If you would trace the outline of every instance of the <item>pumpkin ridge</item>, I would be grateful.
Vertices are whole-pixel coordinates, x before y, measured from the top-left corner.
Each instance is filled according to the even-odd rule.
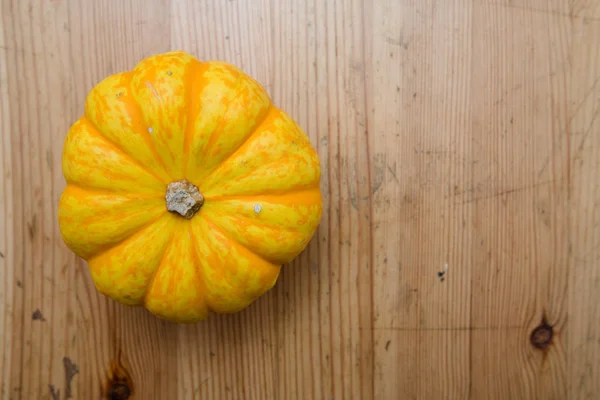
[[[201,286],[203,296],[206,302],[206,290],[205,276],[203,270],[203,264],[200,256],[198,253],[197,247],[195,243],[196,240],[202,240],[197,238],[193,231],[191,223],[188,228],[189,235],[191,243],[192,250],[192,258],[194,262],[194,268]],[[207,302],[206,304],[209,311],[213,311],[211,306]]]
[[[155,169],[165,179],[170,180],[171,177],[154,150],[149,144],[149,138],[148,133],[134,122],[140,121],[141,113],[137,103],[133,100],[131,84],[131,79],[133,76],[133,71],[123,71],[106,78],[94,86],[86,98],[84,104],[84,114],[91,120],[99,124],[98,128],[102,134],[110,134],[123,146],[123,142],[119,139],[119,129],[103,125],[101,121],[108,116],[102,112],[98,115],[97,107],[101,109],[105,107],[111,108],[112,101],[106,97],[110,93],[114,93],[112,89],[116,89],[120,90],[116,94],[117,98],[121,99],[123,95],[123,91],[127,93],[127,100],[123,101],[119,100],[120,104],[116,108],[124,108],[128,120],[130,124],[125,123],[124,129],[130,129],[129,134],[141,142],[136,146],[130,147],[127,151],[133,158],[138,157],[136,147],[140,146],[144,147],[144,162],[150,162],[151,168]],[[111,84],[111,88],[106,84],[107,80]],[[132,110],[134,114],[128,114]],[[100,126],[104,126],[101,131]]]
[[[173,178],[166,167],[165,161],[162,158],[158,152],[148,132],[142,131],[141,135],[144,141],[145,142],[157,161],[163,169],[166,174]],[[134,104],[137,109],[137,111],[142,118],[144,114],[139,103],[137,98],[135,94],[134,87],[133,89],[132,84],[134,73],[133,69],[132,71],[128,71],[128,76],[129,78],[127,82],[129,92],[132,94],[132,104]]]
[[[204,268],[206,268],[206,265],[199,256],[198,260],[200,263],[199,265],[201,266],[203,270],[202,275],[202,280],[204,283],[206,279],[204,273]],[[218,229],[221,234],[228,240],[229,240],[233,243],[234,243],[238,244],[239,243],[232,238],[225,234],[227,233],[222,230]],[[216,227],[216,224],[208,218],[204,218],[205,222],[209,225]],[[233,288],[235,286],[230,280],[226,280],[227,284]],[[211,305],[207,304],[212,310],[212,305]],[[197,250],[195,245],[195,250],[197,255]],[[197,240],[204,240],[202,239],[194,239]],[[237,296],[240,293],[236,293]]]
[[[125,250],[124,249],[118,250],[119,247],[128,248],[135,252],[137,248],[143,250],[145,244],[150,244],[157,249],[158,262],[160,262],[163,256],[164,248],[168,245],[170,236],[163,241],[155,242],[147,242],[143,239],[150,229],[159,232],[164,229],[171,230],[172,224],[169,218],[159,218],[159,219],[141,228],[114,247],[103,252],[98,253],[88,260],[88,264],[96,287],[105,295],[119,301],[125,300],[130,305],[142,305],[146,286],[141,287],[141,293],[135,297],[130,296],[124,299],[120,296],[119,291],[125,286],[129,286],[127,279],[127,274],[123,275],[123,270],[128,271],[132,271],[130,263],[119,263],[126,259],[118,259],[118,254]],[[154,270],[150,270],[146,275],[146,279],[150,279]],[[116,264],[112,262],[111,254],[117,256]],[[120,275],[121,281],[115,282],[115,274]],[[109,276],[113,283],[101,278],[103,274],[105,278]],[[108,270],[108,275],[102,270],[103,269]],[[130,260],[135,264],[138,260]],[[131,245],[137,242],[137,246]],[[148,253],[152,253],[151,249]],[[102,286],[104,290],[100,290]],[[152,262],[152,259],[147,261]],[[121,288],[118,287],[121,283]],[[144,253],[147,255],[148,251]]]
[[[202,185],[203,196],[211,199],[228,196],[253,196],[267,194],[283,194],[298,191],[316,189],[320,188],[320,178],[321,174],[320,161],[317,154],[313,150],[311,141],[289,115],[271,103],[263,121],[255,126],[253,132],[228,158],[224,160],[204,178]],[[222,194],[220,182],[240,181],[248,178],[260,171],[277,170],[281,164],[288,164],[283,168],[288,168],[293,164],[302,164],[301,170],[317,172],[313,178],[304,178],[286,188],[277,188],[273,189],[266,187],[243,194],[235,194],[235,189],[232,193]],[[273,158],[269,156],[253,169],[249,169],[241,175],[232,174],[235,170],[235,164],[226,165],[233,158],[237,158],[243,161],[248,155],[252,156],[254,149],[251,148],[259,145],[259,152],[264,151],[268,152],[268,148],[260,149],[260,140],[264,137],[268,138],[272,129],[270,125],[275,123],[281,119],[286,123],[291,123],[290,129],[276,140],[276,145],[282,149],[281,154]],[[261,129],[265,122],[268,121],[268,127]]]
[[[204,77],[204,73],[208,70],[209,66],[207,63],[194,59],[193,66],[188,67],[191,69],[197,69],[189,72],[189,82],[185,82],[190,88],[186,96],[188,109],[187,110],[186,127],[184,133],[183,164],[183,176],[187,176],[187,172],[191,148],[194,121],[191,117],[191,105],[193,100],[192,95],[196,91],[194,85],[197,84],[203,88],[206,86],[207,81]],[[199,88],[197,93],[201,93],[201,89]]]
[[[249,246],[243,243],[238,238],[238,234],[225,227],[219,222],[215,221],[211,217],[210,221],[214,228],[223,233],[228,239],[247,250],[258,257],[262,260],[275,265],[281,265],[286,264],[289,257],[282,257],[279,259],[274,256],[274,258],[261,254],[261,252],[254,250]],[[304,245],[311,240],[314,233],[307,236],[303,230],[296,230],[292,228],[288,229],[284,229],[292,236],[300,236],[296,238],[298,239],[302,238],[300,245]],[[271,226],[264,224],[257,223],[253,221],[252,224],[254,227],[267,229],[268,230],[277,230],[278,226]],[[234,216],[233,219],[240,220],[239,218]],[[278,239],[285,236],[281,236],[276,239]],[[294,257],[298,255],[296,253]]]
[[[81,184],[67,179],[67,184],[72,187],[73,187],[93,193],[103,195],[112,195],[117,194],[120,196],[129,198],[134,199],[154,199],[163,198],[163,194],[149,194],[125,192],[103,188],[98,188]]]
[[[262,191],[257,194],[231,195],[219,195],[210,197],[205,200],[209,200],[213,202],[226,201],[232,201],[239,200],[243,201],[252,198],[268,198],[270,197],[274,199],[281,197],[289,196],[294,195],[301,195],[306,193],[319,192],[320,190],[320,186],[313,187],[309,187],[305,189],[302,188],[298,190],[292,189],[293,190],[283,189],[277,189],[270,191]]]
[[[119,145],[102,134],[101,130],[95,125],[91,119],[84,115],[85,116],[81,117],[82,122],[87,123],[91,127],[90,131],[94,132],[96,135],[106,142],[112,145],[111,147],[118,153],[126,157],[136,165],[144,171],[149,174],[156,178],[160,183],[167,184],[158,174],[142,164],[135,158],[125,151]]]
[[[100,254],[104,252],[108,251],[122,244],[129,239],[143,230],[147,228],[151,225],[157,222],[162,218],[166,216],[162,214],[141,226],[126,237],[114,243],[99,246],[99,250],[93,253],[89,257],[83,258],[88,261],[96,257]]]
[[[213,131],[208,141],[204,147],[204,154],[206,160],[211,154],[207,154],[213,146],[219,135],[220,131],[222,131],[225,118],[224,117],[227,113],[232,103],[232,101],[228,102],[226,107],[219,117],[219,121],[216,127]],[[238,71],[238,75],[236,79],[236,84],[234,90],[235,93],[239,88],[243,79],[242,73]],[[203,179],[212,172],[204,172],[203,176],[201,176],[197,179]],[[205,170],[205,161],[203,161],[202,165],[198,170]]]
[[[256,173],[257,170],[269,169],[282,163],[282,161],[288,162],[293,159],[293,156],[286,155],[267,164],[263,164],[258,168],[251,170],[244,174],[240,176],[235,177],[236,181],[240,181]],[[302,191],[310,189],[313,182],[309,181],[308,183],[300,183],[295,186],[285,189],[280,189],[280,193],[287,193],[290,191]],[[211,191],[214,190],[214,185],[207,188],[203,188],[203,192],[205,196],[210,196]],[[268,193],[261,189],[260,193],[252,194],[255,195],[259,195]],[[318,179],[315,180],[317,183]]]
[[[266,228],[277,229],[279,228],[286,231],[295,234],[303,233],[304,229],[300,227],[283,227],[274,223],[265,223],[261,221],[251,221],[252,225],[259,228]],[[239,222],[242,221],[247,220],[247,218],[236,216],[238,215],[232,215],[230,218],[235,221]],[[211,219],[211,220],[215,225],[219,225],[220,228],[225,231],[229,231],[223,227],[215,221]],[[239,242],[232,237],[230,237],[235,235],[229,234],[230,239],[235,240],[238,244]],[[272,261],[267,259],[263,257],[263,259],[267,261],[272,262]]]
[[[149,291],[153,284],[159,270],[163,264],[164,259],[167,253],[169,248],[173,243],[175,236],[173,229],[172,229],[167,243],[161,256],[156,268],[153,272],[151,277],[148,281],[148,283],[145,289],[144,294],[142,297],[141,303],[145,308],[147,305],[147,299]]]
[[[218,223],[208,217],[204,213],[203,217],[207,223],[209,223],[215,229],[221,233],[225,237],[230,240],[237,245],[246,250],[253,255],[265,262],[275,265],[279,265],[281,264],[268,259],[249,248],[234,238],[229,231],[224,228]]]
[[[212,207],[218,208],[218,203],[228,203],[238,201],[250,204],[259,204],[263,206],[267,204],[286,206],[302,205],[306,206],[314,204],[314,197],[321,198],[319,188],[314,189],[291,192],[279,195],[235,196],[228,196],[218,199],[213,198],[209,200],[216,206],[211,206],[210,205],[212,214],[225,215],[229,214],[225,211],[212,210]],[[232,215],[230,217],[238,221],[247,220],[255,226],[275,229],[282,228],[281,224],[277,222],[267,222],[263,220],[251,220],[248,216]],[[306,226],[286,226],[284,229],[290,232],[297,233],[305,232]],[[298,201],[294,204],[288,202],[294,198],[300,198],[305,196],[305,199]]]
[[[204,222],[212,229],[216,231],[226,239],[240,248],[262,261],[275,267],[280,267],[281,264],[273,262],[263,257],[237,241],[225,230],[219,225],[210,219],[203,215]],[[227,279],[227,284],[236,292],[235,296],[242,296],[246,304],[244,308],[253,302],[263,294],[268,288],[265,291],[263,288],[263,293],[258,295],[244,295],[244,291],[237,288],[235,284],[228,280]],[[211,311],[215,312],[211,304],[210,305],[207,300],[207,306]],[[200,265],[203,269],[206,267],[203,261],[200,259]],[[203,282],[205,282],[204,272],[203,275],[202,273]]]
[[[228,155],[210,170],[206,171],[200,176],[197,178],[204,180],[217,170],[222,165],[226,163],[238,150],[244,146],[257,131],[260,126],[265,122],[271,111],[275,108],[270,98],[267,93],[267,97],[269,101],[268,107],[264,111],[264,113],[249,130],[249,134],[245,137],[243,141],[236,146]],[[205,153],[211,149],[223,128],[224,118],[233,102],[229,102],[224,112],[221,114],[219,122],[208,141],[205,147]],[[238,71],[239,75],[236,81],[234,92],[238,90],[244,79],[253,79],[250,77],[245,75],[242,71]],[[264,88],[257,82],[258,85],[264,92]],[[201,169],[205,169],[204,163]]]
[[[220,162],[214,166],[212,170],[208,172],[204,175],[203,179],[209,179],[211,175],[217,171],[221,166],[225,164],[243,148],[258,131],[258,130],[263,124],[265,122],[272,111],[277,109],[270,100],[269,105],[265,111],[263,116],[256,123],[250,130],[250,134],[245,138],[243,142],[238,145],[231,153]]]
[[[316,191],[320,191],[320,183],[315,184],[317,185],[297,186],[292,188],[282,189],[264,189],[257,193],[249,193],[238,195],[230,194],[210,196],[211,188],[210,188],[203,193],[207,201],[211,201],[215,202],[219,201],[240,200],[257,197],[283,197],[288,195],[299,194]],[[248,176],[252,174],[245,174],[242,179]]]

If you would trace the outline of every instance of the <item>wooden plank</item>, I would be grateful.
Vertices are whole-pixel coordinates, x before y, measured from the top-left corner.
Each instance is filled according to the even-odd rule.
[[[569,241],[568,286],[568,320],[564,328],[567,365],[568,398],[591,399],[600,397],[600,306],[600,200],[600,46],[597,41],[600,36],[600,21],[593,22],[585,19],[577,19],[572,26],[573,47],[570,54],[570,84],[568,88],[569,100],[569,117],[566,128],[570,156],[569,183],[570,212],[568,216],[571,228]],[[600,15],[600,8],[596,2],[596,15]]]
[[[167,13],[166,2],[153,2],[150,8],[143,2],[102,1],[84,4],[77,2],[8,1],[2,3],[3,49],[3,124],[3,152],[5,213],[8,217],[3,225],[3,253],[12,270],[2,278],[4,310],[2,352],[2,398],[50,398],[60,393],[62,397],[95,398],[109,391],[113,374],[128,375],[132,385],[129,389],[142,398],[168,397],[175,384],[175,360],[171,355],[177,350],[172,328],[140,310],[126,309],[108,301],[97,293],[86,268],[62,243],[56,222],[56,207],[64,182],[60,165],[62,146],[69,125],[81,115],[86,94],[92,86],[107,75],[129,67],[142,57],[168,48],[169,38],[165,25]],[[66,369],[79,371],[71,379],[66,377]]]
[[[476,0],[475,3],[484,4],[493,7],[498,7],[506,9],[520,10],[535,14],[567,17],[574,20],[576,19],[597,20],[600,16],[600,9],[596,0],[572,0],[568,1],[558,0],[496,0],[492,1],[486,0]]]
[[[57,230],[54,223],[55,189],[54,183],[58,175],[53,167],[54,145],[60,141],[59,130],[65,124],[60,120],[64,103],[64,79],[52,79],[48,73],[54,70],[59,78],[62,52],[56,39],[64,32],[53,32],[43,28],[53,16],[59,21],[67,16],[54,6],[43,10],[28,2],[2,2],[2,22],[5,40],[3,50],[6,75],[4,100],[10,105],[5,119],[10,125],[3,132],[3,154],[7,154],[5,187],[11,195],[9,199],[10,209],[4,209],[10,217],[4,231],[8,240],[4,249],[11,273],[2,284],[11,307],[6,309],[5,330],[4,360],[10,360],[3,368],[2,391],[5,398],[33,398],[50,395],[49,384],[64,389],[65,377],[62,357],[73,357],[67,343],[76,328],[73,322],[65,327],[68,285],[63,280],[67,271],[61,269],[66,254],[56,250]]]
[[[12,172],[11,138],[8,134],[11,128],[11,105],[8,86],[8,45],[4,29],[0,29],[0,144],[1,148],[0,155],[0,178],[2,183],[0,189],[0,314],[0,397],[4,399],[10,397],[10,383],[12,364],[12,339],[13,321],[15,317],[14,300],[15,281],[14,276],[14,253],[7,251],[14,248],[13,230],[13,188],[14,180]],[[0,8],[3,16],[6,9]]]
[[[398,393],[400,398],[465,398],[469,384],[469,332],[472,231],[472,208],[457,205],[454,194],[472,186],[471,128],[471,58],[472,28],[471,7],[468,1],[445,1],[406,2],[384,1],[374,11],[371,38],[373,53],[371,65],[372,89],[370,138],[373,151],[373,192],[375,259],[375,349],[376,393]],[[446,264],[449,270],[439,277]]]
[[[569,167],[568,140],[563,131],[568,118],[566,89],[569,83],[569,18],[555,12],[544,12],[526,7],[501,7],[491,2],[479,2],[473,8],[473,95],[478,99],[473,104],[473,156],[477,164],[473,171],[473,185],[467,193],[457,197],[457,201],[473,207],[472,294],[471,326],[473,330],[472,347],[471,394],[477,398],[528,398],[540,396],[544,398],[565,398],[567,392],[565,345],[562,329],[567,317],[566,303],[568,274],[569,221],[568,176]],[[551,348],[538,349],[530,343],[530,335],[537,326],[553,326],[554,336]]]

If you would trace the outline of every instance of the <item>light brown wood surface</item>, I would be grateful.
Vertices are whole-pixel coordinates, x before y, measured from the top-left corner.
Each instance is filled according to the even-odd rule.
[[[193,399],[600,399],[600,1],[594,0],[248,0],[0,0],[0,157],[0,399],[126,399]],[[219,59],[234,63],[261,82],[277,104],[299,122],[319,152],[323,170],[324,213],[322,223],[308,249],[293,263],[285,266],[276,287],[245,311],[188,327],[162,322],[143,310],[123,307],[97,294],[85,263],[76,258],[60,240],[55,209],[64,183],[61,168],[62,145],[69,125],[81,115],[88,90],[109,74],[132,68],[142,57],[175,49],[186,50],[201,59]],[[552,330],[551,343],[533,346],[532,331],[538,343]]]

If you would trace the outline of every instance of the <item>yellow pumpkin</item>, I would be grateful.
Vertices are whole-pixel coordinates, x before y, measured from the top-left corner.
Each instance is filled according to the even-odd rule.
[[[304,250],[318,226],[322,212],[319,158],[307,136],[287,114],[273,104],[262,86],[235,66],[219,61],[202,62],[184,52],[177,51],[151,56],[141,61],[133,70],[109,76],[92,89],[86,100],[84,115],[71,126],[64,144],[62,164],[66,185],[59,202],[58,219],[63,240],[74,253],[88,262],[92,278],[99,292],[126,305],[143,306],[158,317],[178,322],[197,322],[213,313],[230,313],[242,310],[275,285],[282,265],[290,262]]]

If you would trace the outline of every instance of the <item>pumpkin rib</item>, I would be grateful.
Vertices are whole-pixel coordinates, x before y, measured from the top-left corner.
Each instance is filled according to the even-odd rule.
[[[164,203],[161,199],[155,198],[150,200],[137,198],[131,194],[124,196],[114,193],[105,193],[91,192],[72,185],[67,185],[61,195],[58,210],[58,224],[61,235],[68,247],[80,257],[86,260],[120,243],[133,235],[141,229],[164,215]]]
[[[229,196],[243,196],[269,194],[274,195],[319,188],[321,172],[318,157],[312,148],[312,144],[300,128],[288,115],[271,103],[263,121],[255,126],[252,133],[245,142],[241,145],[207,175],[203,181],[201,190],[206,198],[213,198]],[[303,174],[284,185],[289,187],[274,188],[266,185],[262,174],[272,175],[278,171],[283,164],[284,171]],[[281,119],[286,126],[284,134],[275,134],[279,137],[274,144],[277,148],[277,155],[268,155],[269,147],[261,144],[264,137],[270,140],[272,130],[277,129],[276,125]],[[254,168],[245,167],[243,171],[236,171],[236,163],[241,161],[244,166],[246,161],[250,161]],[[238,183],[230,184],[232,182],[240,182],[247,179],[246,184],[241,186],[252,189],[247,193],[239,192]],[[252,178],[257,175],[260,182],[258,189],[252,185]],[[265,159],[257,163],[250,158]]]
[[[225,118],[224,117],[227,113],[232,103],[233,102],[229,102],[225,109],[219,117],[219,121],[216,127],[209,138],[208,141],[204,147],[204,153],[207,154],[213,146],[219,135],[223,128]],[[234,91],[235,93],[239,88],[243,78],[242,74],[238,72],[238,75],[236,79],[236,85]],[[200,178],[203,179],[211,173],[209,172],[207,173],[205,172],[203,177]],[[205,162],[203,162],[201,168],[198,169],[202,170],[205,168]],[[183,168],[187,173],[187,165]],[[186,159],[189,161],[189,154]]]
[[[273,191],[263,191],[259,194],[251,195],[224,195],[208,197],[205,196],[206,201],[218,202],[219,201],[232,201],[237,200],[244,201],[251,198],[257,201],[264,201],[275,202],[279,198],[294,196],[300,196],[306,194],[313,194],[313,192],[320,192],[320,185],[319,185],[305,189],[293,190],[295,189],[289,190],[285,189]]]
[[[204,268],[208,268],[202,258],[198,252],[197,246],[195,240],[204,240],[201,238],[197,238],[197,235],[194,235],[192,225],[190,225],[190,232],[191,238],[194,242],[192,243],[194,260],[197,261],[196,268],[199,274],[201,281],[203,285],[203,288],[206,292],[207,288],[205,283],[206,279]],[[206,303],[207,307],[211,312],[215,312],[212,305],[207,301]],[[209,219],[204,217],[205,222],[210,225],[217,226]],[[228,280],[226,280],[227,284],[233,288],[233,284]],[[237,243],[227,236],[224,236],[229,240],[235,243]],[[202,271],[199,269],[202,268]],[[205,297],[206,300],[206,294]]]
[[[148,133],[172,180],[183,179],[183,156],[182,152],[184,144],[187,112],[187,96],[190,89],[187,85],[191,62],[195,59],[185,52],[177,51],[171,51],[160,56],[156,55],[145,58],[136,64],[132,71],[133,75],[130,84],[132,97],[141,109],[141,119]]]
[[[288,258],[279,259],[268,257],[262,254],[241,242],[238,238],[236,233],[232,232],[220,223],[215,221],[211,218],[204,218],[208,221],[228,238],[233,242],[244,248],[264,261],[276,265],[282,265],[286,263]],[[257,223],[253,221],[252,224],[255,227],[274,230],[278,228],[267,225]],[[291,235],[307,236],[307,235],[302,235],[303,231],[302,230],[288,229],[284,229]],[[304,245],[313,236],[309,235],[308,236],[309,237],[302,240],[301,245]],[[238,221],[242,219],[232,215],[231,219]]]
[[[283,189],[272,189],[267,191],[264,189],[260,189],[260,193],[248,193],[244,196],[252,196],[266,194],[282,194],[297,191],[304,191],[316,188],[315,184],[319,185],[319,175],[313,181],[303,182],[299,182],[294,186]],[[287,155],[283,157],[266,164],[261,165],[260,168],[249,171],[240,176],[235,177],[236,181],[241,181],[255,174],[258,169],[267,169],[280,164],[285,160],[286,163],[291,162],[287,160],[293,160],[293,156]],[[202,192],[208,197],[210,197],[210,193],[215,186],[210,186]]]
[[[241,249],[241,253],[245,252],[249,255],[273,267],[280,268],[281,264],[270,261],[254,252],[230,236],[227,231],[223,229],[217,224],[209,218],[203,216],[204,223],[213,230],[219,233],[223,238]],[[226,283],[234,293],[234,298],[239,300],[241,297],[244,304],[241,308],[242,309],[248,306],[270,289],[273,286],[263,287],[260,294],[250,294],[238,287],[236,283],[224,277]],[[210,296],[207,296],[207,305],[211,311],[221,313],[230,313],[222,310],[217,311],[209,302]],[[210,268],[202,258],[199,265],[203,268]],[[204,240],[203,237],[197,240]],[[233,313],[237,311],[229,311]]]
[[[88,264],[96,285],[100,292],[107,296],[130,305],[142,305],[147,284],[138,280],[137,291],[138,296],[127,295],[124,289],[132,283],[130,278],[135,281],[141,276],[130,276],[132,265],[138,264],[141,268],[148,268],[142,276],[141,280],[150,280],[154,271],[151,263],[155,260],[157,269],[170,237],[160,237],[163,233],[172,231],[173,221],[166,213],[153,224],[149,224],[125,239],[118,245],[113,248],[97,254],[88,260]],[[137,257],[132,260],[131,255],[139,255],[143,253],[142,259],[143,267]],[[150,259],[145,258],[150,255]],[[108,280],[108,275],[112,275]]]
[[[156,316],[181,323],[190,322],[196,322],[205,318],[209,311],[206,305],[204,293],[198,289],[200,280],[195,271],[192,249],[193,244],[185,227],[186,223],[178,218],[176,226],[168,233],[172,234],[170,242],[160,260],[160,264],[147,287],[144,297],[144,304],[147,309]]]
[[[148,194],[150,193],[145,194],[137,192],[125,192],[103,188],[99,188],[86,185],[76,182],[68,180],[67,183],[69,186],[83,190],[93,193],[101,195],[112,195],[117,194],[120,196],[129,198],[134,199],[155,199],[164,197],[164,194]]]
[[[183,162],[183,175],[187,177],[187,173],[191,149],[192,137],[194,132],[193,128],[194,122],[191,116],[191,106],[193,99],[192,95],[197,91],[197,93],[201,93],[208,83],[206,79],[202,79],[204,74],[209,69],[209,64],[195,59],[194,67],[189,67],[192,68],[197,69],[194,73],[190,73],[189,82],[185,82],[192,88],[188,90],[186,95],[188,108],[187,110],[186,125],[184,135]],[[198,89],[196,89],[196,84],[198,85]]]
[[[264,110],[263,114],[248,131],[249,133],[226,157],[208,171],[204,170],[204,173],[198,178],[204,180],[217,170],[222,165],[226,162],[255,135],[261,125],[265,122],[272,111],[275,108],[271,99],[265,91],[266,96],[268,100],[268,107]],[[228,103],[226,108],[220,116],[219,123],[212,133],[204,149],[205,154],[210,152],[212,147],[222,131],[225,122],[225,118],[233,101]],[[245,79],[252,79],[251,77],[245,76],[243,72],[238,70],[238,75],[234,92],[237,92]],[[188,163],[191,149],[188,149],[186,156]],[[264,89],[260,83],[254,80],[253,81],[264,91]],[[205,163],[202,164],[201,170],[205,168]],[[187,162],[184,170],[187,172]]]
[[[119,107],[124,107],[126,119],[130,124],[124,123],[124,128],[130,128],[129,132],[141,142],[136,146],[128,148],[127,152],[130,156],[136,158],[140,156],[137,153],[136,148],[143,145],[148,152],[144,154],[148,156],[143,162],[151,162],[150,168],[156,168],[158,173],[162,176],[170,180],[171,176],[167,171],[155,148],[151,145],[151,141],[148,132],[139,124],[141,115],[141,111],[132,94],[131,82],[133,75],[133,71],[123,71],[112,76],[112,78],[118,78],[118,86],[117,97],[121,103]],[[91,120],[99,124],[98,129],[102,134],[107,134],[110,132],[115,139],[120,136],[119,130],[109,126],[104,126],[100,129],[102,119],[106,118],[107,114],[99,113],[102,117],[99,121],[97,108],[110,107],[111,102],[107,97],[108,94],[114,94],[114,87],[109,89],[105,84],[111,78],[107,78],[99,83],[92,89],[85,102],[84,114]],[[126,92],[127,95],[123,101],[123,92]]]
[[[251,198],[270,197],[284,197],[290,195],[301,195],[305,193],[309,193],[319,191],[320,193],[320,183],[317,182],[317,184],[313,186],[299,187],[284,189],[279,189],[261,190],[260,193],[236,195],[214,195],[216,196],[205,195],[205,200],[213,202],[235,200],[242,200]],[[243,176],[245,177],[251,175],[251,174]]]
[[[157,161],[163,169],[167,175],[169,175],[173,179],[166,166],[165,162],[160,155],[154,144],[150,135],[147,131],[142,131],[142,135],[144,142],[145,142]],[[138,101],[135,95],[134,89],[132,85],[133,80],[134,72],[133,70],[127,72],[129,78],[127,82],[129,91],[132,95],[132,104],[135,104],[136,110],[142,118],[144,114]]]
[[[299,234],[305,231],[303,228],[297,227],[283,227],[278,225],[256,221],[251,221],[252,226],[260,229],[264,228],[279,229],[286,231],[293,234]],[[231,215],[229,218],[234,221],[242,225],[247,218],[236,216],[238,215]],[[217,225],[223,230],[228,230],[222,226],[217,222],[215,220],[211,219],[212,222]],[[272,262],[272,260],[268,260],[264,257],[262,258],[266,260]],[[240,242],[232,238],[234,240],[238,243]],[[229,235],[233,236],[232,234]]]
[[[114,243],[109,244],[105,245],[99,246],[99,248],[96,252],[92,252],[90,256],[85,258],[86,262],[96,257],[103,252],[109,251],[122,244],[129,239],[143,230],[147,228],[151,225],[157,222],[162,218],[165,217],[165,214],[161,214],[155,218],[144,224],[137,229],[133,231],[129,235],[122,239]]]
[[[172,230],[169,238],[155,270],[153,272],[151,277],[148,281],[146,288],[142,297],[141,303],[145,308],[147,305],[147,297],[150,290],[153,284],[158,272],[162,265],[169,248],[172,244],[175,237],[175,232]]]
[[[119,145],[102,134],[101,130],[97,127],[91,119],[85,115],[80,118],[91,127],[90,131],[94,132],[96,135],[106,142],[112,145],[115,151],[126,157],[143,170],[149,174],[153,176],[160,182],[166,185],[169,182],[165,182],[158,174],[142,164],[119,146]]]
[[[200,255],[198,253],[197,247],[194,240],[199,240],[195,237],[192,226],[193,225],[189,224],[188,231],[190,236],[192,251],[192,258],[194,262],[194,268],[198,277],[200,284],[204,294],[206,291],[205,275],[201,270],[201,266],[203,266]],[[207,308],[209,309],[209,313],[213,311],[209,304],[207,303]],[[207,295],[204,295],[205,300]]]
[[[289,207],[294,207],[294,205],[308,205],[312,203],[315,198],[321,198],[319,188],[315,188],[310,190],[305,190],[294,192],[288,192],[284,194],[271,195],[241,196],[225,196],[219,199],[211,198],[210,201],[216,203],[214,207],[218,208],[217,204],[221,202],[225,203],[235,201],[250,204],[262,204],[260,205],[270,204]],[[255,226],[260,227],[279,228],[283,228],[281,223],[275,222],[268,223],[260,220],[250,222]],[[294,227],[285,227],[284,229],[291,232],[299,233],[304,231],[306,227],[300,226]],[[233,215],[230,217],[239,220],[249,218],[245,216]],[[305,199],[294,203],[289,203],[295,198],[303,198]]]
[[[269,105],[264,114],[256,124],[250,130],[250,134],[226,157],[209,171],[205,173],[202,179],[206,179],[210,177],[214,173],[223,165],[229,161],[233,156],[237,154],[252,137],[259,132],[259,128],[263,125],[272,111],[277,109],[272,103],[269,99]]]
[[[217,223],[213,220],[205,215],[202,216],[206,221],[220,232],[224,237],[228,239],[232,242],[235,243],[249,252],[253,255],[265,262],[276,265],[280,265],[280,263],[272,261],[257,253],[243,244],[237,240],[225,229],[221,225]]]

